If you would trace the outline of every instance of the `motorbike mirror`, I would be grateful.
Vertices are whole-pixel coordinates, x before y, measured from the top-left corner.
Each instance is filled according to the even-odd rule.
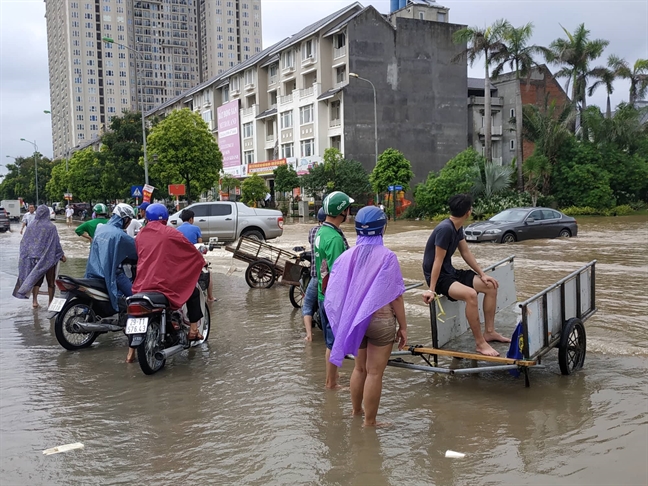
[[[295,246],[293,249],[294,252],[300,252],[305,251],[305,248],[302,246]]]

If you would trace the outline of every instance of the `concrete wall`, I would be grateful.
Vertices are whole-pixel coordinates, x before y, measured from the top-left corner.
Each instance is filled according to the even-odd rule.
[[[467,147],[467,72],[465,62],[452,63],[451,59],[465,47],[452,44],[452,33],[463,26],[452,24],[398,18],[395,30],[374,8],[370,7],[348,24],[349,71],[372,81],[376,87],[378,110],[378,153],[390,147],[401,150],[411,163],[415,175],[413,183],[424,181],[430,171],[438,171],[453,157]],[[375,162],[374,147],[374,116],[373,93],[369,84],[357,79],[349,78],[349,85],[345,87],[343,108],[344,120],[345,157],[360,161],[367,170],[372,170]]]

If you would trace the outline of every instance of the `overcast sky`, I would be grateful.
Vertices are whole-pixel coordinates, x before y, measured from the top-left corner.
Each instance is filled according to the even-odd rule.
[[[40,152],[47,156],[52,156],[50,117],[42,112],[49,108],[49,91],[45,7],[44,0],[0,0],[0,164],[12,163],[9,157],[26,156],[33,152],[32,146],[19,140],[23,138],[36,142]],[[531,21],[535,24],[534,43],[547,46],[553,39],[565,36],[559,24],[572,31],[581,23],[585,23],[593,38],[608,39],[611,43],[598,64],[603,64],[609,54],[616,54],[633,63],[638,58],[648,58],[648,0],[518,0],[500,1],[478,0],[438,0],[439,4],[450,8],[450,21],[454,23],[481,26],[487,25],[500,18],[505,18],[517,27]],[[267,47],[325,16],[354,2],[348,0],[262,0],[263,24],[263,46]],[[628,98],[628,81],[617,81],[612,100],[613,106]],[[390,0],[366,0],[359,3],[373,6],[384,14],[389,10]],[[605,94],[602,88],[590,99],[592,104],[605,105]],[[469,68],[469,76],[482,77],[483,64]],[[0,167],[0,173],[6,172],[6,167]]]

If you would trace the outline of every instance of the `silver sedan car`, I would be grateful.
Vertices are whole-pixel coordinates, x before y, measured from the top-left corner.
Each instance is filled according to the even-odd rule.
[[[577,221],[573,218],[565,215],[558,211],[550,208],[527,207],[508,209],[485,221],[472,223],[463,230],[467,242],[484,242],[507,243],[531,239],[565,237],[576,237],[578,230]]]

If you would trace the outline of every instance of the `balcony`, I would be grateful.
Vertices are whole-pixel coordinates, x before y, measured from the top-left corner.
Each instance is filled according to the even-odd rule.
[[[314,93],[314,88],[312,85],[311,87],[303,89],[300,90],[300,99],[302,99],[313,95]]]
[[[472,96],[468,98],[468,104],[471,105],[484,105],[485,103],[485,97],[482,97]],[[491,97],[491,106],[503,106],[504,102],[503,98],[501,97]]]
[[[337,128],[341,126],[341,119],[331,119],[329,123],[329,128]]]
[[[256,87],[255,86],[254,82],[250,82],[245,84],[245,90],[248,91],[252,90]]]
[[[274,142],[275,138],[275,135],[273,134],[269,134],[267,135],[266,136],[266,142]]]
[[[492,157],[492,163],[496,165],[502,165],[502,157]]]
[[[498,136],[498,137],[502,136],[503,132],[503,130],[502,126],[492,126],[491,129],[491,136]],[[479,130],[479,134],[483,136],[485,135],[485,130],[482,126]]]
[[[258,105],[256,104],[248,108],[241,109],[240,112],[241,117],[244,118],[257,115],[257,111]]]
[[[311,55],[303,59],[302,60],[302,66],[311,66],[309,65],[315,64],[316,60],[314,56],[312,55]]]
[[[346,46],[341,46],[343,47],[334,48],[333,53],[333,59],[338,59],[345,56],[346,54]]]
[[[290,65],[288,66],[284,66],[282,70],[282,73],[285,74],[289,74],[295,71],[295,69],[294,65]]]
[[[293,97],[292,94],[288,94],[288,95],[279,97],[279,101],[280,105],[282,105],[290,103],[293,101]]]
[[[278,75],[273,75],[269,77],[269,85],[272,85],[277,83],[278,79]]]

